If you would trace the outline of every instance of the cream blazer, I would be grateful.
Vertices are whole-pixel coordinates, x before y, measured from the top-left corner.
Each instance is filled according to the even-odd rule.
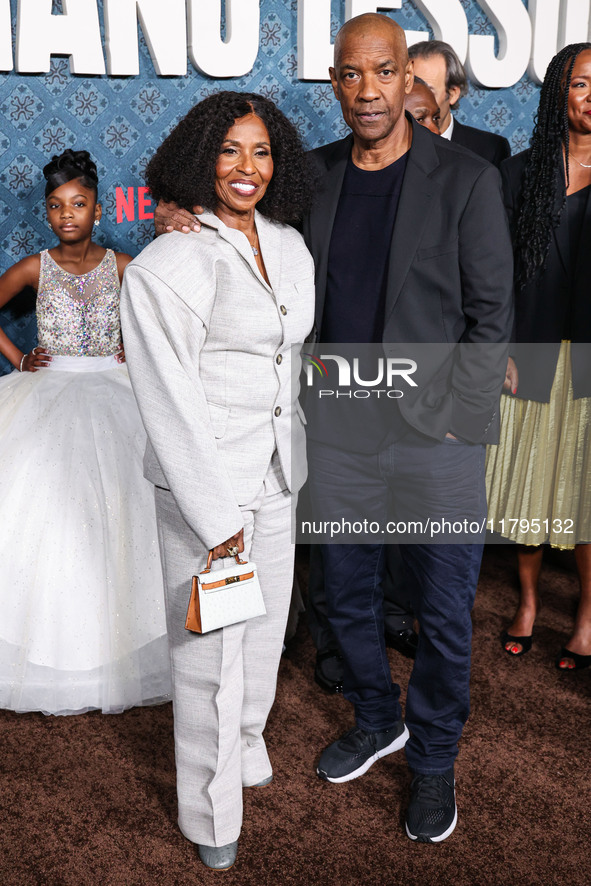
[[[306,477],[304,419],[298,402],[301,347],[314,322],[314,266],[301,235],[289,226],[273,223],[256,212],[257,231],[270,285],[261,276],[245,234],[227,226],[211,212],[202,214],[200,234],[175,232],[161,236],[148,245],[126,268],[121,294],[121,321],[129,372],[148,439],[144,465],[144,474],[153,484],[171,490],[184,519],[208,549],[220,544],[244,526],[239,507],[255,498],[276,449],[288,490],[298,491]]]

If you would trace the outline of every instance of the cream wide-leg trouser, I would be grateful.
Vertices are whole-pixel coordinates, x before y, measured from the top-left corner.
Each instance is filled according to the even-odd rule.
[[[222,846],[238,839],[242,821],[242,787],[254,785],[271,775],[272,770],[262,733],[275,696],[276,682],[292,588],[294,551],[290,529],[292,498],[286,487],[275,456],[259,493],[253,502],[241,507],[244,523],[245,554],[256,564],[266,608],[266,615],[202,635],[191,633],[184,628],[193,575],[204,569],[208,552],[183,519],[170,492],[156,487],[156,506],[165,588],[166,608],[172,670],[174,727],[179,825],[183,834],[191,841],[210,846]]]

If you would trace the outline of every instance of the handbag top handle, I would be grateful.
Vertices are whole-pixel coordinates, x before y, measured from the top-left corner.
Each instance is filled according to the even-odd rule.
[[[205,574],[210,573],[213,559],[213,549],[210,549],[208,555],[207,566],[200,574]],[[248,561],[244,560],[241,560],[239,554],[236,554],[234,558],[237,565],[243,565]]]

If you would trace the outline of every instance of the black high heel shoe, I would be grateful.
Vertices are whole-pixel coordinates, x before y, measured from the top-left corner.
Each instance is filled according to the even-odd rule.
[[[502,631],[500,638],[504,651],[510,656],[514,658],[524,655],[532,649],[533,635],[519,636],[511,635],[506,631]],[[521,644],[521,650],[515,651],[506,648],[506,643]]]
[[[579,670],[587,668],[591,665],[591,655],[584,655],[578,654],[569,650],[563,646],[560,651],[555,661],[555,665],[558,670],[563,671]],[[568,665],[562,668],[560,662],[566,659],[571,659],[575,665],[571,667]]]

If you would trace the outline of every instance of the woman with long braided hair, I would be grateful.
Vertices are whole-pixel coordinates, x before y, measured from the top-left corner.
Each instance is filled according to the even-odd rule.
[[[508,212],[512,225],[515,259],[515,328],[508,377],[511,391],[503,398],[501,443],[489,451],[487,466],[489,518],[496,532],[518,543],[520,602],[512,622],[500,637],[505,651],[514,658],[531,650],[533,628],[538,608],[538,585],[545,542],[560,549],[574,549],[581,592],[573,634],[556,658],[556,666],[563,671],[591,666],[591,353],[591,301],[587,260],[591,238],[591,42],[566,46],[551,61],[546,72],[530,149],[506,161],[501,168]]]

